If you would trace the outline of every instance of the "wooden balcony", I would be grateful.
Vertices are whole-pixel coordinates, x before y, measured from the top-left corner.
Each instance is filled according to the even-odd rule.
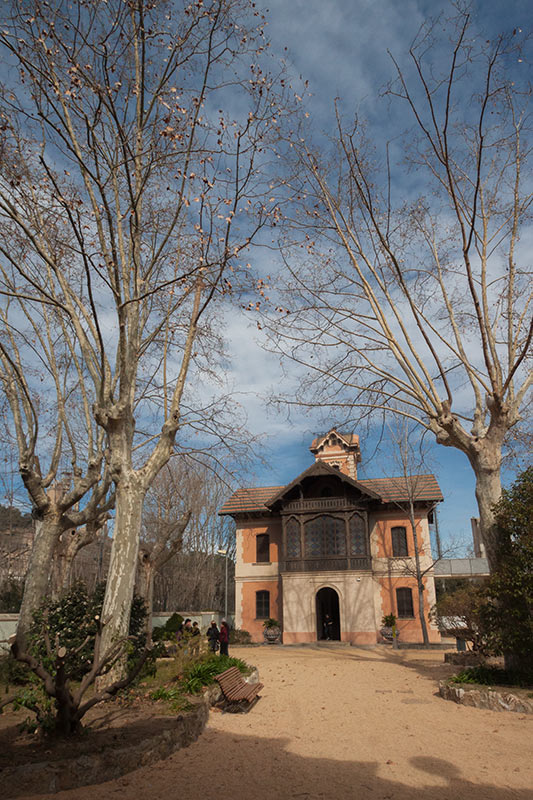
[[[372,569],[372,561],[370,556],[352,556],[348,557],[344,556],[329,556],[327,557],[321,557],[297,559],[288,559],[280,563],[280,568],[282,572],[335,571],[344,571],[348,570],[369,571]]]
[[[292,501],[283,505],[283,512],[310,512],[318,510],[341,510],[348,507],[348,501],[342,497],[326,497],[322,498],[302,499]]]

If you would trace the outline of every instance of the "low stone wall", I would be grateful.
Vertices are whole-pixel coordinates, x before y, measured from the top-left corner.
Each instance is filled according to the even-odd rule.
[[[442,680],[439,684],[439,693],[441,697],[467,706],[498,711],[510,711],[528,714],[533,714],[533,700],[521,695],[502,690],[495,690],[489,687],[483,688],[455,684]]]
[[[176,751],[191,744],[201,735],[207,723],[210,708],[220,700],[222,693],[217,682],[206,689],[191,712],[179,715],[173,719],[163,718],[164,729],[160,733],[144,738],[133,746],[105,748],[98,752],[87,753],[77,758],[26,764],[6,768],[2,772],[2,795],[6,800],[28,794],[53,793],[82,786],[99,784],[122,776],[139,768],[166,758]],[[244,679],[251,684],[260,681],[257,668],[253,667],[252,673]]]
[[[176,751],[191,744],[200,736],[204,729],[208,719],[210,703],[216,702],[217,692],[210,690],[195,706],[191,712],[175,717],[172,721],[162,720],[162,729],[160,733],[144,738],[133,746],[105,748],[99,752],[87,753],[76,758],[45,762],[25,764],[6,768],[2,772],[2,795],[6,800],[28,794],[53,793],[82,786],[97,784],[118,778],[139,768],[166,758]]]

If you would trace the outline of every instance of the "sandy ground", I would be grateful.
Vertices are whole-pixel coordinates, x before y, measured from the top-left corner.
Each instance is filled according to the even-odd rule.
[[[164,761],[107,783],[39,797],[61,800],[87,800],[99,797],[127,800],[273,800],[285,798],[356,800],[386,798],[397,800],[533,800],[533,716],[487,711],[460,706],[436,697],[436,681],[450,671],[443,664],[443,652],[393,651],[385,648],[365,649],[334,646],[327,648],[283,647],[233,648],[231,653],[257,665],[264,686],[259,703],[247,714],[211,713],[207,729],[199,741]]]

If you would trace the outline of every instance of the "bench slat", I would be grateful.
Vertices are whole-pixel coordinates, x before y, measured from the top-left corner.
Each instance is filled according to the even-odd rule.
[[[249,684],[244,681],[237,667],[230,667],[228,670],[215,677],[221,688],[224,695],[229,702],[236,702],[244,700],[251,703],[263,687],[263,684]]]

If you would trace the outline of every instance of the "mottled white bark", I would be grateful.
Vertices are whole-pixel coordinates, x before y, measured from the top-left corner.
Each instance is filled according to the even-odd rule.
[[[115,518],[110,562],[102,611],[103,628],[101,650],[103,655],[111,649],[115,643],[128,635],[131,607],[135,584],[142,515],[142,508],[146,490],[132,469],[127,477],[118,483],[116,493]],[[118,663],[114,668],[113,676],[118,676],[123,668],[123,663]]]
[[[54,551],[62,531],[62,527],[56,514],[48,514],[44,518],[35,520],[35,537],[26,578],[23,597],[17,625],[17,640],[20,651],[26,650],[27,636],[33,620],[33,614],[47,595],[51,567]]]

